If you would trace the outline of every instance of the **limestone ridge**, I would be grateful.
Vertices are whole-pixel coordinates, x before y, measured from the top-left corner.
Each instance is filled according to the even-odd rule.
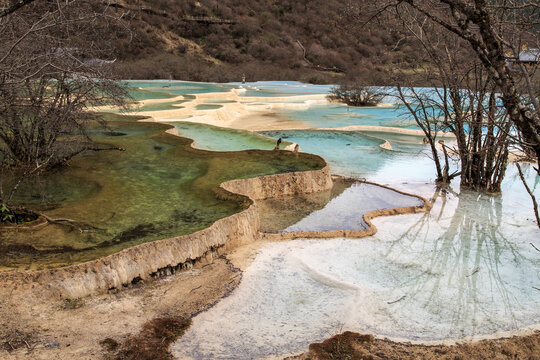
[[[247,196],[251,204],[248,209],[217,221],[207,228],[194,233],[138,245],[99,259],[64,267],[45,270],[20,272],[16,271],[0,273],[0,287],[5,291],[26,291],[39,292],[42,296],[73,299],[121,288],[140,281],[169,275],[179,271],[190,269],[195,265],[212,262],[214,258],[239,246],[253,242],[260,237],[260,222],[254,199],[258,200],[289,195],[313,193],[332,189],[333,181],[328,164],[323,169],[317,170],[270,175],[246,179],[231,180],[221,184],[217,195],[232,198]],[[265,240],[286,240],[300,238],[324,238],[347,237],[358,238],[373,235],[377,230],[370,220],[375,217],[430,211],[431,205],[425,198],[382,186],[396,192],[419,198],[424,203],[419,206],[376,210],[363,215],[363,219],[369,228],[360,231],[342,230],[312,232],[308,231],[276,234],[261,234]],[[365,182],[374,185],[381,185]]]
[[[45,270],[20,272],[14,271],[0,273],[0,286],[5,291],[40,291],[45,296],[64,298],[78,298],[128,286],[132,283],[169,274],[179,270],[188,269],[195,263],[212,261],[214,257],[241,245],[255,241],[259,235],[260,223],[255,203],[251,200],[251,204],[248,209],[217,221],[207,228],[191,234],[171,238],[142,244],[132,247],[102,258],[79,264]],[[319,170],[264,176],[252,179],[232,180],[221,185],[222,191],[232,197],[244,196],[248,193],[254,199],[259,199],[277,196],[316,192],[330,189],[332,185],[330,170],[328,166]],[[241,195],[230,192],[238,190]]]

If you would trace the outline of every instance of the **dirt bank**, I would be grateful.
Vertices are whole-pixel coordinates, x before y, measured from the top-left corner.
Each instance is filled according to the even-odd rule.
[[[469,359],[483,360],[512,359],[540,359],[540,332],[527,336],[518,336],[506,339],[486,340],[449,346],[439,345],[434,346],[420,345],[413,345],[409,343],[400,343],[382,339],[375,339],[370,335],[363,335],[351,332],[345,332],[322,342],[311,344],[307,353],[287,358],[289,360],[326,360],[335,359],[364,360],[401,359],[401,360],[418,359],[462,360]]]
[[[242,273],[222,257],[212,263],[167,277],[156,281],[142,282],[118,292],[89,297],[78,300],[48,300],[32,295],[20,296],[8,293],[0,293],[0,311],[2,322],[0,329],[0,359],[105,359],[116,358],[117,352],[122,350],[122,343],[140,332],[144,325],[156,318],[179,317],[189,317],[210,307],[214,303],[227,294],[238,284]]]

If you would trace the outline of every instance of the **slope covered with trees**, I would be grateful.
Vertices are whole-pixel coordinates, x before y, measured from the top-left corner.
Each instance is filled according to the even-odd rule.
[[[131,36],[120,39],[120,51],[117,68],[125,78],[168,78],[205,81],[239,81],[245,72],[247,80],[300,80],[312,82],[336,82],[346,74],[350,76],[360,76],[369,82],[388,83],[392,71],[397,67],[406,68],[414,65],[415,51],[399,27],[376,21],[363,28],[359,27],[355,18],[348,16],[359,12],[359,2],[350,3],[334,0],[315,0],[285,1],[263,0],[200,0],[196,1],[156,0],[152,1],[136,0],[119,0],[110,4],[118,11],[130,10],[132,32]]]

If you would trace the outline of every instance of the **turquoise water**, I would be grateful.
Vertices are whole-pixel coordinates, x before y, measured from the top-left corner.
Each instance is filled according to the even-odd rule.
[[[415,122],[408,115],[403,107],[350,107],[340,104],[331,104],[327,105],[312,105],[306,110],[283,110],[278,113],[295,121],[300,121],[314,127],[323,128],[335,128],[356,125],[381,126],[402,128],[407,129],[419,129]]]
[[[197,148],[202,149],[216,151],[235,151],[251,149],[271,150],[276,146],[276,141],[267,137],[243,130],[228,129],[214,126],[201,124],[184,122],[175,122],[170,124],[178,129],[180,135],[194,140]],[[280,147],[288,145],[285,141]]]
[[[163,91],[159,91],[159,89],[152,90],[142,89],[128,84],[129,88],[129,95],[135,100],[159,99],[165,99],[175,97],[175,95],[170,94]]]
[[[129,88],[129,94],[134,100],[165,99],[175,97],[181,95],[188,95],[213,92],[224,92],[229,91],[236,86],[221,84],[199,83],[193,83],[181,81],[155,80],[138,81],[136,80],[129,80],[124,82]],[[166,109],[155,109],[158,110],[168,110]],[[151,112],[155,110],[147,110]]]
[[[230,83],[229,85],[246,89],[245,93],[240,93],[239,96],[254,97],[278,97],[287,96],[304,95],[327,94],[333,86],[331,85],[316,85],[308,84],[292,81],[266,81],[262,82],[248,82],[244,84],[240,83]]]
[[[223,107],[222,105],[212,104],[200,104],[195,106],[196,110],[215,110],[219,109]]]
[[[126,82],[130,87],[141,88],[145,91],[155,93],[163,93],[175,96],[189,94],[196,94],[216,92],[227,92],[236,86],[225,84],[199,83],[179,81],[157,80],[149,80],[145,81],[128,81]]]
[[[434,166],[421,137],[381,132],[343,132],[330,130],[261,131],[262,135],[298,143],[303,151],[322,155],[329,163],[333,173],[356,177],[390,185],[431,199],[435,206],[429,213],[379,218],[374,221],[379,230],[375,236],[363,239],[301,240],[266,244],[244,274],[242,283],[233,293],[210,310],[196,317],[190,330],[172,346],[172,353],[178,358],[253,359],[305,351],[310,344],[347,330],[400,339],[427,341],[474,338],[536,326],[540,315],[540,295],[536,289],[540,283],[540,256],[530,243],[539,247],[540,231],[535,224],[531,201],[521,183],[514,165],[510,164],[502,188],[502,194],[494,196],[459,189],[459,178],[446,190],[434,190]],[[350,186],[325,204],[315,201],[314,212],[299,219],[285,230],[328,230],[337,227],[362,228],[360,216],[370,201],[359,197],[374,197],[384,203],[384,196],[370,189],[363,195]],[[391,108],[348,108],[338,105],[316,106],[303,111],[287,111],[280,114],[313,126],[332,128],[353,125],[372,125],[417,128]],[[540,179],[529,165],[523,164],[526,177],[536,196],[540,197]],[[379,148],[385,140],[389,141],[395,152]],[[299,93],[294,87],[285,94]],[[277,95],[279,89],[269,88]]]
[[[179,122],[170,124],[177,128],[181,135],[194,139],[197,147],[203,149],[217,151],[233,151],[251,149],[273,149],[278,138],[283,138],[282,148],[292,142],[299,144],[302,152],[313,153],[324,157],[329,164],[333,173],[341,175],[362,178],[370,178],[375,176],[385,184],[390,179],[395,180],[409,178],[414,174],[415,181],[428,181],[435,179],[435,173],[431,167],[431,162],[429,150],[422,142],[422,137],[388,133],[370,132],[349,132],[326,130],[298,130],[261,132],[260,135],[246,131],[229,129],[200,124]],[[383,149],[378,145],[383,144],[388,139],[394,151]]]
[[[402,135],[393,135],[392,147],[401,148],[407,151],[390,151],[379,147],[385,142],[381,138],[356,132],[349,132],[326,130],[293,130],[291,131],[277,131],[261,132],[262,135],[274,138],[278,138],[299,144],[300,148],[303,152],[314,153],[323,157],[330,165],[332,172],[341,175],[362,178],[369,178],[381,172],[386,173],[389,167],[396,170],[386,179],[382,179],[383,183],[397,179],[409,179],[413,178],[417,181],[431,181],[436,177],[431,165],[428,149],[425,145],[413,143],[419,138]],[[401,138],[402,143],[395,142],[395,138]]]
[[[326,130],[297,130],[260,132],[260,135],[241,130],[228,129],[200,124],[179,122],[171,124],[179,130],[181,134],[194,140],[198,148],[216,151],[233,151],[249,149],[272,149],[275,145],[277,138],[283,138],[282,148],[292,142],[299,144],[302,152],[313,153],[324,157],[329,164],[333,173],[341,175],[362,178],[373,176],[378,173],[382,173],[379,177],[388,175],[389,169],[395,168],[396,172],[390,175],[389,179],[396,179],[408,177],[414,172],[416,181],[427,181],[435,179],[435,174],[432,168],[429,150],[422,142],[422,137],[397,134],[373,132],[349,132]],[[383,149],[379,146],[388,139],[394,151]],[[387,182],[388,178],[381,181]]]

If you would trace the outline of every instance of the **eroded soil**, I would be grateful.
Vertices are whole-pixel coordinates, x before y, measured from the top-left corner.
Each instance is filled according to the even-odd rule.
[[[254,259],[258,249],[265,241],[260,241],[246,246],[240,247],[227,256],[230,260],[222,257],[207,265],[150,282],[142,282],[116,292],[80,299],[49,300],[30,293],[0,293],[0,359],[86,359],[125,360],[168,359],[168,346],[189,327],[191,317],[207,309],[237,286],[241,278],[241,271],[237,268],[246,269]],[[319,343],[311,344],[307,353],[287,358],[291,360],[315,360],[346,359],[350,360],[413,359],[433,359],[454,360],[477,359],[515,359],[540,360],[540,333],[503,339],[479,341],[448,346],[441,345],[431,346],[395,342],[350,332],[346,332]]]
[[[66,299],[54,301],[14,292],[0,294],[0,359],[116,359],[130,340],[131,342],[147,330],[154,331],[153,326],[157,319],[166,319],[165,327],[183,325],[181,319],[190,317],[197,313],[206,309],[233,289],[241,279],[241,272],[222,257],[212,264],[147,283],[141,283],[117,292],[75,300]],[[162,335],[165,340],[170,339],[171,334],[166,332]]]
[[[289,360],[336,360],[340,359],[355,360],[372,360],[395,359],[407,360],[418,359],[464,360],[468,359],[483,360],[513,359],[532,360],[540,359],[540,332],[527,336],[518,336],[506,339],[486,340],[449,346],[439,345],[434,346],[420,345],[415,345],[408,343],[400,343],[382,339],[375,339],[370,335],[363,335],[351,332],[344,332],[320,343],[314,343],[309,346],[309,352],[298,356],[287,358]]]

